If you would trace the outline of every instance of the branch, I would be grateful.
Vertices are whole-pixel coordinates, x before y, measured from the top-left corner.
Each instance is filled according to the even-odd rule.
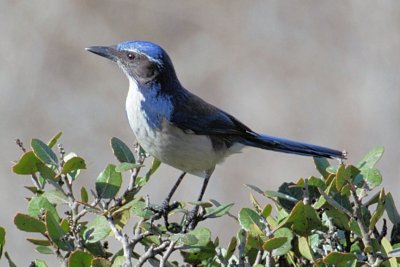
[[[114,234],[116,239],[122,244],[124,256],[125,258],[125,266],[127,267],[131,267],[132,265],[132,260],[131,262],[132,255],[131,244],[129,241],[129,237],[125,234],[124,234],[120,231],[119,231],[115,225],[114,220],[112,216],[107,217],[110,227]]]

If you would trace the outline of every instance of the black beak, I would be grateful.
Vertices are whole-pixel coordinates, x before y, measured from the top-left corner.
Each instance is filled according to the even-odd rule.
[[[118,57],[118,50],[113,46],[105,47],[107,46],[90,46],[92,47],[84,48],[88,51],[98,55],[109,59],[113,61],[116,61]]]

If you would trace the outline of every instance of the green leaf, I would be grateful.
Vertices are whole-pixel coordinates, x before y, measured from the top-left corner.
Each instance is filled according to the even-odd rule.
[[[232,237],[230,242],[226,250],[226,255],[225,253],[224,259],[229,260],[232,256],[234,253],[236,249],[237,245],[238,242],[236,237]]]
[[[187,263],[198,264],[203,260],[205,260],[214,257],[216,253],[215,250],[215,245],[211,241],[211,231],[206,228],[199,227],[194,230],[190,232],[186,235],[187,240],[196,240],[196,242],[191,241],[191,244],[188,249],[181,250],[181,254]]]
[[[15,165],[13,165],[12,169],[14,173],[21,175],[29,175],[37,172],[38,171],[38,167],[36,166],[40,163],[40,161],[33,152],[34,151],[29,151],[25,153],[24,153]]]
[[[112,267],[120,267],[125,265],[125,262],[126,260],[124,256],[117,256],[113,261]]]
[[[131,209],[132,214],[133,214],[139,217],[146,219],[146,220],[151,218],[153,216],[153,212],[147,207],[145,202],[142,200],[134,200],[130,202],[133,203],[129,205],[131,205],[130,211]]]
[[[47,198],[50,203],[55,204],[68,204],[69,202],[68,198],[64,195],[64,193],[58,190],[54,189],[55,190],[50,190],[46,191],[41,195],[46,198]]]
[[[383,237],[381,241],[381,244],[383,248],[384,254],[389,255],[393,250],[393,248],[391,244],[387,238]],[[398,266],[396,258],[389,258],[388,262],[390,267],[396,267]]]
[[[33,197],[32,197],[28,204],[28,208],[27,210],[29,215],[36,218],[42,217],[42,216],[46,210],[47,211],[53,216],[56,221],[60,221],[60,218],[58,214],[56,209],[53,204],[51,204],[47,198],[43,196],[35,196]]]
[[[39,239],[31,238],[27,238],[27,241],[31,242],[33,244],[41,246],[50,246],[51,244],[49,240],[45,239]]]
[[[113,152],[116,157],[120,162],[135,163],[135,159],[133,154],[132,152],[126,144],[121,140],[115,137],[114,136],[111,140],[111,144],[113,151]]]
[[[101,241],[107,237],[111,231],[110,225],[109,224],[107,220],[104,216],[98,215],[94,220],[90,221],[83,235],[84,240],[89,243],[95,243],[99,241]]]
[[[278,248],[273,250],[272,253],[273,256],[280,256],[285,255],[290,251],[292,247],[291,243],[292,243],[293,236],[293,232],[290,229],[286,228],[278,228],[274,233],[274,237],[277,238],[284,237],[286,238],[286,242]]]
[[[83,158],[76,156],[74,156],[66,161],[63,166],[61,172],[61,173],[66,174],[77,170],[86,169],[86,164]]]
[[[51,149],[50,147],[45,144],[45,143],[38,139],[32,139],[31,144],[32,149],[37,158],[43,162],[43,163],[48,164],[53,166],[57,166],[58,164],[58,159],[56,155]]]
[[[50,247],[46,246],[37,246],[35,249],[38,253],[43,254],[54,254],[54,252]]]
[[[287,200],[292,202],[296,202],[299,200],[295,198],[283,193],[274,191],[265,191],[263,194],[268,197],[273,198],[281,198],[285,200]]]
[[[326,264],[331,264],[338,267],[342,267],[349,266],[349,264],[357,259],[356,255],[350,253],[332,252],[328,254],[323,260]]]
[[[264,227],[261,216],[257,213],[251,209],[247,208],[242,208],[239,213],[239,222],[242,228],[243,229],[249,232],[250,235],[256,236],[260,236],[265,235],[263,231]]]
[[[88,203],[89,197],[88,198],[88,193],[85,187],[82,186],[80,191],[81,197],[81,201],[84,203]]]
[[[99,197],[109,199],[115,197],[119,190],[121,186],[122,182],[122,177],[121,173],[115,171],[115,165],[110,164],[101,172],[96,181],[96,190]]]
[[[318,230],[325,231],[326,227],[322,225],[322,223],[316,211],[310,205],[302,203],[304,201],[299,201],[292,210],[288,217],[281,224],[291,225],[292,229],[298,234],[302,236],[306,236],[310,235],[313,230]]]
[[[339,192],[340,192],[343,186],[347,183],[351,176],[351,169],[343,164],[341,164],[338,169],[337,171],[336,178],[336,187]]]
[[[261,213],[264,218],[267,219],[270,215],[272,211],[272,206],[271,204],[267,204],[264,208]]]
[[[208,218],[216,218],[221,217],[228,213],[230,209],[234,204],[235,203],[231,203],[229,204],[219,205],[221,206],[206,209],[207,212],[205,217]]]
[[[73,252],[72,252],[68,259],[68,267],[91,267],[91,264],[93,257],[90,253],[78,250],[77,250]]]
[[[0,227],[0,259],[2,256],[3,251],[5,244],[5,235],[6,233],[4,228],[2,227]]]
[[[72,251],[74,248],[73,242],[70,240],[66,239],[66,237],[68,233],[59,225],[58,221],[56,221],[49,211],[46,211],[45,218],[47,232],[49,236],[50,239],[56,244],[59,249],[66,251]]]
[[[365,157],[355,166],[361,170],[363,170],[373,168],[380,159],[382,156],[384,152],[384,147],[376,147],[369,151]]]
[[[150,177],[154,174],[161,164],[161,161],[157,160],[159,159],[154,158],[152,162],[152,164],[149,170],[146,174],[145,176],[146,182],[150,179]]]
[[[379,170],[374,168],[369,168],[371,169],[366,169],[361,172],[362,175],[369,188],[369,189],[373,189],[378,186],[382,183],[382,176]]]
[[[325,178],[329,175],[329,172],[328,174],[327,169],[330,165],[327,159],[326,158],[318,157],[313,157],[314,163],[316,167],[316,168],[321,175]]]
[[[34,262],[35,265],[33,266],[38,267],[48,267],[48,266],[44,260],[36,259]]]
[[[309,245],[306,237],[299,237],[298,244],[298,248],[301,255],[308,260],[312,262],[314,262],[314,256],[312,251]]]
[[[27,232],[33,232],[40,233],[44,234],[46,232],[46,228],[44,223],[38,219],[35,218],[25,214],[18,213],[14,218],[14,223],[17,227],[19,230]]]
[[[118,165],[117,165],[115,170],[118,172],[124,172],[129,171],[136,168],[141,167],[143,167],[143,165],[134,163],[123,162]]]
[[[253,195],[254,194],[250,193],[250,199],[252,204],[254,208],[257,212],[261,212],[262,210],[262,208],[260,204],[257,200]]]
[[[49,142],[47,143],[48,147],[52,148],[57,142],[61,136],[62,134],[62,132],[58,132],[55,136],[51,138]]]
[[[285,237],[275,237],[268,239],[263,245],[263,249],[270,252],[273,250],[278,248],[282,246],[287,242],[287,238]]]
[[[10,267],[17,267],[17,266],[12,260],[8,253],[9,252],[5,252],[5,256],[8,262],[9,266]]]
[[[386,212],[391,222],[395,225],[400,224],[400,216],[397,210],[392,196],[390,192],[386,195],[385,202],[385,206]]]
[[[375,211],[373,213],[370,220],[369,226],[369,230],[372,231],[375,227],[380,218],[383,216],[385,208],[384,204],[385,202],[385,192],[383,188],[382,189],[380,192],[380,194],[378,204]]]
[[[245,184],[245,186],[258,193],[264,195],[264,191],[262,190],[258,187],[253,185],[247,184]]]
[[[92,260],[91,265],[93,267],[111,267],[112,263],[106,259],[105,258],[97,257]]]

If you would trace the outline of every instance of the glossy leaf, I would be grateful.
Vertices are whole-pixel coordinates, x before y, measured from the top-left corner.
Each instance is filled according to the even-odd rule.
[[[49,142],[47,144],[49,148],[55,147],[54,146],[57,142],[61,136],[62,134],[62,132],[58,132],[55,136],[51,138]]]
[[[120,267],[125,265],[125,262],[126,260],[124,256],[118,256],[114,258],[113,262],[112,267]]]
[[[43,254],[54,254],[54,253],[53,249],[48,246],[37,246],[35,249],[38,253]]]
[[[132,200],[130,211],[131,209],[132,214],[145,219],[149,219],[153,216],[153,212],[147,207],[145,202],[142,200],[134,200],[133,202]]]
[[[371,217],[369,225],[369,230],[372,231],[375,227],[379,220],[380,220],[384,213],[385,208],[384,204],[385,200],[385,192],[383,188],[380,193],[380,195],[377,207],[376,208]]]
[[[4,228],[2,227],[0,227],[0,257],[1,259],[2,255],[6,240],[5,239],[5,237],[6,233]]]
[[[350,266],[348,265],[357,259],[356,255],[355,255],[351,253],[331,252],[324,258],[324,262],[327,264],[331,264],[338,267],[341,267]]]
[[[53,204],[68,204],[69,202],[68,198],[67,197],[63,192],[53,189],[55,190],[49,190],[44,192],[42,196],[46,198],[47,198],[48,201]]]
[[[106,259],[104,258],[96,257],[98,258],[93,258],[91,263],[91,267],[111,267],[112,265],[112,263]]]
[[[76,156],[74,156],[66,161],[63,166],[62,169],[61,173],[66,174],[75,171],[83,169],[86,169],[86,164],[84,159],[80,157]]]
[[[63,229],[50,213],[48,210],[45,215],[45,220],[47,232],[51,240],[56,244],[59,249],[66,251],[72,251],[74,248],[72,241],[66,239],[67,232]]]
[[[28,204],[28,214],[33,217],[37,218],[41,217],[44,213],[46,211],[47,211],[53,216],[56,221],[60,221],[60,218],[54,205],[50,203],[46,197],[42,196],[34,196],[36,197],[32,197]]]
[[[207,209],[206,208],[207,213],[206,214],[206,218],[216,218],[221,217],[228,213],[230,209],[234,204],[235,203],[232,203],[228,204],[220,205],[220,206]]]
[[[287,238],[285,237],[275,237],[268,239],[263,245],[263,249],[270,252],[275,249],[277,249],[284,245],[287,241]]]
[[[236,249],[237,245],[238,242],[236,237],[232,237],[230,242],[226,250],[226,253],[224,257],[226,260],[230,259],[234,253]]]
[[[261,236],[259,235],[264,235],[263,228],[264,230],[264,225],[263,225],[261,216],[257,213],[251,209],[247,208],[244,208],[240,210],[239,215],[239,222],[242,228],[243,229],[249,232],[250,235]]]
[[[299,201],[292,210],[288,217],[284,222],[284,224],[291,225],[291,228],[297,233],[302,236],[306,236],[310,235],[311,231],[318,230],[325,231],[326,227],[322,225],[322,223],[315,209],[313,209],[309,204],[305,204],[301,201]]]
[[[81,197],[81,201],[84,203],[88,203],[89,198],[88,193],[85,187],[82,186],[80,192]]]
[[[316,167],[316,168],[321,175],[325,178],[329,175],[329,172],[328,174],[327,169],[330,165],[327,159],[326,158],[318,157],[313,157],[314,163]]]
[[[274,232],[274,237],[278,238],[283,237],[287,238],[286,239],[286,242],[278,248],[277,248],[272,251],[272,255],[275,256],[280,256],[285,255],[291,250],[292,246],[292,240],[294,236],[292,230],[283,227],[278,229]]]
[[[303,237],[299,237],[298,244],[298,248],[301,255],[308,260],[312,262],[314,261],[314,256],[312,251],[309,245],[306,237],[302,236]]]
[[[364,180],[367,184],[370,189],[373,189],[378,186],[381,185],[382,181],[382,176],[379,170],[374,168],[370,168],[370,169],[363,170],[361,174],[363,175]]]
[[[369,151],[367,154],[356,166],[357,167],[362,170],[374,168],[374,167],[378,161],[379,161],[382,156],[384,152],[384,148],[382,147],[376,147]]]
[[[34,262],[35,265],[33,266],[38,267],[48,267],[48,266],[44,260],[42,260],[36,259]]]
[[[95,243],[99,241],[101,241],[107,237],[111,231],[110,225],[109,224],[107,220],[104,216],[98,215],[96,218],[89,222],[90,223],[86,226],[86,230],[84,231],[83,238],[89,243]]]
[[[39,239],[31,238],[27,238],[27,242],[28,241],[33,244],[40,246],[50,246],[51,244],[49,240],[45,239]]]
[[[53,166],[57,166],[58,164],[58,159],[56,155],[49,146],[48,147],[45,143],[38,139],[32,139],[31,144],[32,149],[37,158],[43,162],[43,163],[48,164]]]
[[[383,237],[381,241],[381,244],[383,248],[385,254],[388,255],[393,251],[393,248],[391,244],[387,238]],[[396,258],[392,257],[393,258],[389,258],[388,262],[390,267],[396,267],[398,266]]]
[[[38,170],[37,164],[41,163],[41,162],[32,151],[27,151],[29,152],[24,153],[18,161],[12,168],[13,172],[17,174],[24,175],[29,175],[37,172]]]
[[[116,166],[115,170],[118,172],[124,172],[140,167],[144,166],[143,165],[134,163],[123,162],[121,163],[120,164]]]
[[[397,210],[392,196],[389,192],[386,196],[385,200],[385,204],[384,204],[386,212],[390,220],[394,225],[399,224],[400,224],[400,216]]]
[[[119,190],[121,186],[122,182],[122,178],[121,173],[115,171],[115,165],[110,164],[101,172],[96,181],[96,190],[99,197],[109,199],[115,197]]]
[[[116,157],[120,162],[135,163],[135,159],[133,154],[132,152],[126,144],[121,140],[115,137],[114,136],[111,140],[111,144],[113,151],[113,152]]]
[[[91,267],[91,264],[93,257],[90,253],[78,250],[77,250],[73,252],[72,252],[68,259],[68,267]]]
[[[19,230],[27,232],[33,232],[40,233],[44,234],[46,231],[46,227],[44,223],[40,220],[25,214],[18,213],[14,218],[14,224],[16,225]]]

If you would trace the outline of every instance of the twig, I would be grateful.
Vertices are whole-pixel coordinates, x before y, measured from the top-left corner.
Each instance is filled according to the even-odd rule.
[[[158,246],[156,247],[153,246],[155,245],[151,245],[147,251],[140,257],[137,264],[136,263],[136,267],[140,267],[149,259],[154,257],[158,254],[162,253],[170,244],[170,240],[166,240]]]
[[[350,190],[355,203],[355,214],[354,218],[357,222],[360,228],[361,233],[363,242],[365,247],[372,247],[372,241],[369,235],[368,227],[365,224],[362,217],[362,207],[363,205],[361,201],[358,197],[356,193],[356,189],[353,183],[350,182],[349,185]],[[372,253],[367,253],[368,259],[368,261],[371,266],[375,264],[377,260],[377,258],[375,254],[375,251],[372,251]]]
[[[172,241],[169,245],[165,253],[161,259],[159,267],[164,267],[166,262],[167,262],[167,260],[174,250],[175,245],[177,241]]]
[[[111,229],[114,234],[115,238],[122,244],[124,256],[125,258],[125,267],[130,267],[132,266],[132,262],[131,257],[132,259],[132,253],[131,244],[129,241],[129,237],[125,234],[124,234],[120,231],[119,231],[115,225],[114,220],[112,216],[108,216],[110,217],[107,217],[107,222],[108,220]]]
[[[239,250],[239,261],[238,266],[240,267],[244,267],[245,253],[245,248],[246,236],[246,232],[244,231],[242,231],[242,236],[240,237]]]

